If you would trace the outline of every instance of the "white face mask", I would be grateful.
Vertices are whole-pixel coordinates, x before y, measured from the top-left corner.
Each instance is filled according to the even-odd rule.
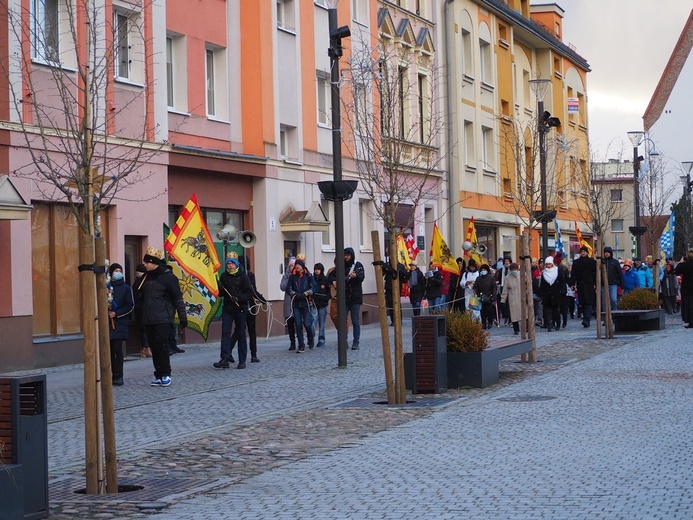
[[[481,276],[484,276],[488,274],[488,271],[486,270],[481,270],[480,273]]]
[[[511,270],[510,273],[514,275],[516,275],[520,272],[517,270]]]
[[[121,272],[116,271],[111,276],[114,281],[118,281],[123,279],[123,273]]]

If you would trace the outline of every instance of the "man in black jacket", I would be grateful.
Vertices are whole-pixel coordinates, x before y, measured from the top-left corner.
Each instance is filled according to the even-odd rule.
[[[611,310],[616,310],[617,300],[617,293],[618,287],[623,285],[623,272],[617,259],[613,258],[613,252],[611,247],[608,246],[604,248],[604,254],[601,262],[606,265],[606,273],[609,289],[609,293],[608,297],[610,302],[610,306]]]
[[[355,260],[355,255],[354,251],[350,246],[344,249],[344,256],[346,279],[340,283],[345,283],[346,287],[346,302],[347,316],[351,315],[351,320],[353,327],[353,337],[352,350],[358,350],[360,338],[360,309],[363,302],[362,286],[365,276],[363,265],[359,262]],[[329,274],[329,279],[332,286],[336,287],[336,269]]]
[[[142,322],[144,326],[152,356],[155,377],[150,386],[169,386],[171,382],[171,371],[168,339],[169,333],[174,322],[174,317],[177,312],[181,329],[187,327],[187,316],[178,279],[164,264],[163,252],[153,247],[149,247],[144,257],[143,261],[146,272],[136,283],[136,290],[137,294],[136,305],[141,307]]]
[[[222,312],[221,360],[212,365],[216,368],[229,368],[231,358],[231,343],[232,327],[238,334],[238,350],[239,360],[237,369],[246,369],[247,350],[246,329],[246,316],[248,304],[253,298],[253,290],[250,280],[245,272],[241,267],[237,253],[231,251],[227,256],[225,265],[226,269],[221,275],[219,281],[219,290],[224,299]]]
[[[676,275],[681,275],[682,279],[680,287],[681,297],[681,317],[683,322],[687,324],[686,328],[693,328],[693,249],[689,249],[686,255],[686,259],[682,258],[674,271]]]
[[[244,270],[250,281],[253,291],[253,300],[246,313],[247,336],[248,338],[251,356],[251,363],[256,363],[260,361],[257,355],[257,338],[256,317],[260,304],[266,304],[267,302],[263,295],[257,289],[256,282],[256,278],[253,272],[249,269],[247,256],[239,255],[240,269]],[[232,351],[238,340],[238,329],[234,329],[231,339],[231,345],[230,350]],[[230,364],[234,362],[232,355],[229,359]]]
[[[592,315],[594,302],[596,298],[596,274],[597,264],[595,259],[589,257],[589,252],[587,247],[583,246],[580,249],[580,257],[573,262],[571,274],[571,280],[570,284],[576,286],[579,301],[582,308],[582,323],[583,327],[589,327]]]

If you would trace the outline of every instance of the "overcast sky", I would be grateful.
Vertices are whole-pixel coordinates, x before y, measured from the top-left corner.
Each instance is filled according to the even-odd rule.
[[[563,33],[564,43],[574,45],[576,52],[588,61],[591,71],[587,77],[590,143],[598,159],[617,156],[622,147],[631,148],[625,132],[643,129],[642,117],[693,6],[693,0],[557,0],[557,4],[565,10]],[[544,0],[536,3],[550,3]]]

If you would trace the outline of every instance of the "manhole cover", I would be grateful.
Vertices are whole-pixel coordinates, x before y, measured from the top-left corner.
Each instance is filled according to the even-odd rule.
[[[499,401],[510,402],[523,402],[546,401],[556,399],[555,396],[528,395],[522,396],[516,396],[496,399]]]

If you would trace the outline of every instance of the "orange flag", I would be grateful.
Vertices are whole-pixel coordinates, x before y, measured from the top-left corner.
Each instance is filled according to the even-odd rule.
[[[193,193],[164,244],[165,249],[177,262],[184,271],[200,281],[215,297],[219,296],[217,281],[215,273],[221,266],[213,241],[199,207],[195,194]]]
[[[469,223],[465,240],[467,242],[469,242],[475,246],[478,242],[477,234],[475,230],[474,217],[471,217]],[[478,253],[464,250],[464,257],[474,259],[478,267],[479,266],[484,263],[481,257]]]

